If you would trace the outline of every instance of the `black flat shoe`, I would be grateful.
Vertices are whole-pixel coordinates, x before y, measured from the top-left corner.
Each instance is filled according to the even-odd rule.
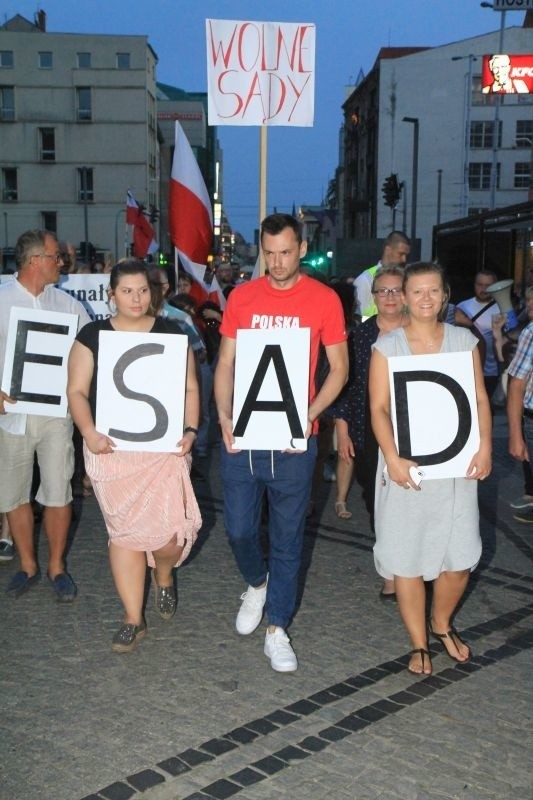
[[[146,624],[143,619],[139,625],[124,623],[113,637],[111,649],[115,652],[120,653],[127,653],[133,651],[136,647],[139,641],[145,636],[147,628]]]
[[[154,584],[154,592],[155,606],[158,613],[163,620],[168,621],[172,618],[175,613],[177,604],[177,598],[174,586],[168,586],[160,587],[157,583],[154,569],[152,576]]]
[[[385,593],[382,589],[379,594],[379,599],[382,601],[396,602],[396,594],[395,592],[391,592]]]
[[[433,630],[430,622],[429,629],[429,633],[436,639],[441,642],[448,657],[458,663],[466,663],[472,659],[472,652],[470,648],[459,636],[456,630],[453,626],[445,633],[438,633]],[[468,656],[464,659],[459,659],[451,654],[446,647],[445,643],[445,639],[449,639],[459,652],[459,646],[462,645],[468,647]]]

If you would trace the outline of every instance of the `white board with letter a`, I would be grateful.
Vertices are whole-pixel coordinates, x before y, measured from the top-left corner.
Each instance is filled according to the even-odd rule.
[[[392,357],[388,359],[391,400],[391,414],[396,445],[400,456],[415,461],[424,472],[424,480],[444,478],[465,477],[472,458],[479,448],[480,439],[472,351],[464,352]]]
[[[276,329],[237,330],[234,388],[233,423],[234,427],[235,449],[274,450],[307,450],[306,433],[309,392],[310,328]]]

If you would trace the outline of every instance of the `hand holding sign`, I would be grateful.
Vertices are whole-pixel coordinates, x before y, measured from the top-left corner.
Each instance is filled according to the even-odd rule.
[[[16,403],[16,399],[11,398],[6,392],[0,390],[0,414],[6,414],[6,410],[4,406],[5,402],[13,404]]]

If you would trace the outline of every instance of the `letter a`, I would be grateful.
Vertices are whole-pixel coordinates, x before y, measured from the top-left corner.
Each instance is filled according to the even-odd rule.
[[[243,436],[245,432],[251,416],[254,411],[268,411],[285,412],[288,421],[292,438],[304,438],[304,433],[302,429],[286,367],[280,345],[266,345],[262,354],[233,432],[236,437]],[[271,361],[274,367],[282,399],[281,401],[261,401],[257,399]]]

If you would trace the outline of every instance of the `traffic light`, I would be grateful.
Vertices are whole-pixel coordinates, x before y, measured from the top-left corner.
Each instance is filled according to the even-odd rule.
[[[149,220],[152,224],[154,223],[158,220],[159,216],[159,210],[154,204],[150,204],[149,211]]]
[[[385,205],[394,208],[397,204],[399,200],[403,184],[398,182],[397,174],[390,174],[385,180],[382,187],[383,198]]]

